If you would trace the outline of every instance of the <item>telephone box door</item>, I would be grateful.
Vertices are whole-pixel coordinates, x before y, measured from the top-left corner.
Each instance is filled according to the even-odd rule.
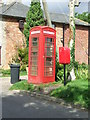
[[[34,35],[31,39],[31,50],[29,51],[31,51],[30,55],[31,53],[30,60],[30,75],[33,76],[37,76],[38,74],[38,47],[39,41],[39,37],[37,37],[35,36],[34,38]]]
[[[54,38],[50,37],[45,37],[44,50],[44,75],[45,77],[52,76],[53,76],[54,72],[53,74],[54,70]]]

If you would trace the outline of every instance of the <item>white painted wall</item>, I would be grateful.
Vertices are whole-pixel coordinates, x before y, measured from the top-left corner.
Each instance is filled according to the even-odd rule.
[[[6,42],[5,29],[5,23],[2,19],[1,17],[0,22],[0,39],[1,53],[1,63],[0,67],[3,67],[6,63]]]

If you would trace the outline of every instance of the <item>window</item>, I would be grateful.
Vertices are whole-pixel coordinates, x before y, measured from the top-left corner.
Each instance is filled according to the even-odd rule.
[[[54,39],[52,38],[46,38],[45,41],[45,53],[44,57],[45,55],[44,60],[44,75],[47,76],[53,76],[53,69],[54,55]]]
[[[32,38],[31,45],[31,52],[30,65],[31,65],[30,68],[30,74],[33,76],[37,76],[38,70],[38,41],[39,43],[38,38],[34,37],[36,38]]]

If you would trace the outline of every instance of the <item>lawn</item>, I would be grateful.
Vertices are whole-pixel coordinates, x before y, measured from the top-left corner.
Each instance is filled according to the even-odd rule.
[[[54,86],[62,83],[60,82],[56,82],[45,84],[36,84],[38,85],[34,84],[28,84],[27,80],[23,80],[23,81],[18,82],[13,85],[10,89],[11,90],[27,90],[40,92],[39,91],[46,87],[49,88],[47,87]]]
[[[74,81],[73,81],[69,83],[64,87],[65,86],[61,86],[61,87],[57,89],[52,91],[50,94],[50,95],[55,97],[64,99],[66,102],[71,102],[75,104],[79,104],[86,108],[88,108],[88,106],[90,103],[90,102],[88,94],[88,86],[89,88],[88,84],[88,80],[76,80]]]
[[[51,91],[49,94],[51,96],[53,96],[57,98],[61,98],[65,100],[67,102],[73,103],[75,104],[79,104],[84,107],[87,108],[88,108],[88,106],[90,103],[88,93],[88,80],[78,80],[80,79],[70,82],[65,86],[63,86],[63,85],[56,89]],[[57,85],[62,83],[58,82],[57,82],[46,84],[42,84],[38,85],[28,84],[27,81],[22,81],[20,82],[19,82],[13,85],[10,89],[11,90],[26,90],[39,92],[45,88],[45,87],[50,88],[48,87],[52,86],[54,87],[57,83]]]
[[[34,90],[34,85],[32,84],[28,84],[26,80],[21,81],[16,83],[12,86],[11,86],[10,90],[30,90],[30,91]]]

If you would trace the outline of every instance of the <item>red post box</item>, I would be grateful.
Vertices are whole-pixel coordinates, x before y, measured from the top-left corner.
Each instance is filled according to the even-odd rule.
[[[39,83],[43,83],[54,82],[55,80],[55,61],[56,45],[56,31],[52,28],[45,26],[37,26],[35,27],[30,30],[29,43],[29,60],[28,77],[28,82],[30,83],[34,83],[38,84]]]
[[[67,47],[59,47],[59,63],[62,64],[70,64],[70,49]]]

